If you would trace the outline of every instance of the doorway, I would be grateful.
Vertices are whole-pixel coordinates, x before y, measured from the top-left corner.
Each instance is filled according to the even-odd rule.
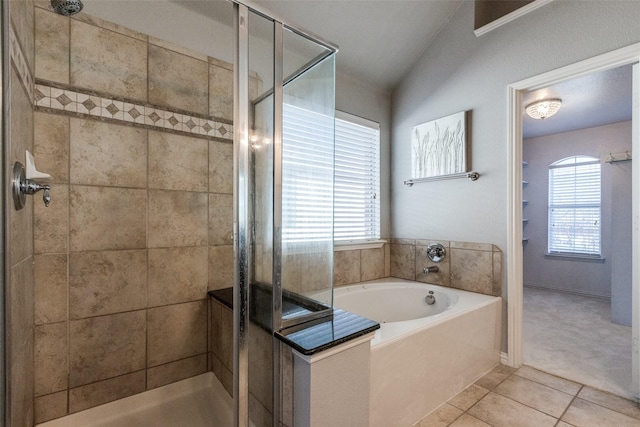
[[[507,264],[508,294],[507,314],[508,318],[508,352],[502,360],[511,366],[518,367],[523,363],[523,241],[522,212],[523,192],[522,188],[523,134],[523,98],[525,93],[546,87],[594,72],[611,69],[624,65],[637,63],[640,56],[640,44],[636,44],[512,84],[508,86],[509,96],[509,239]],[[637,313],[639,304],[637,257],[640,253],[640,239],[637,228],[639,189],[638,185],[640,175],[637,167],[632,171],[633,228],[632,245],[633,249],[632,294],[633,327],[632,334],[632,342],[637,344],[639,332],[639,317]],[[633,72],[634,90],[634,103],[632,125],[633,143],[632,156],[639,152],[638,135],[639,119],[637,89],[638,72],[635,68]],[[639,395],[638,353],[637,346],[633,345],[632,355],[631,396],[637,400]]]
[[[559,99],[563,103],[557,114],[543,119],[534,119],[525,114],[523,121],[523,315],[523,364],[631,399],[631,233],[632,69],[630,65],[596,72],[523,94],[523,105],[529,106],[542,100]]]

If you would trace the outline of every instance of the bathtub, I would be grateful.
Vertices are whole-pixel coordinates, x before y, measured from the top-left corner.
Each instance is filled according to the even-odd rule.
[[[410,426],[470,385],[497,365],[500,359],[502,298],[399,279],[387,278],[334,289],[334,305],[379,322],[381,326],[371,343],[370,376],[370,427]],[[432,306],[425,303],[425,297],[430,291],[434,292],[435,302]]]

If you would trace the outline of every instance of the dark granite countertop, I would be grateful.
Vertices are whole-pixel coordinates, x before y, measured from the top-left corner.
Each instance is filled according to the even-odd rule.
[[[312,355],[365,335],[380,328],[377,322],[337,308],[333,308],[333,314],[327,317],[308,322],[284,330],[273,332],[278,339],[305,355]],[[271,311],[263,309],[271,306],[271,293],[268,287],[261,285],[252,285],[251,294],[255,302],[250,304],[250,320],[258,325],[267,332],[271,334],[272,326]],[[299,295],[291,293],[283,294],[283,316],[289,316],[310,313],[326,307],[314,301]],[[215,299],[231,309],[233,308],[233,287],[208,292],[209,297]]]

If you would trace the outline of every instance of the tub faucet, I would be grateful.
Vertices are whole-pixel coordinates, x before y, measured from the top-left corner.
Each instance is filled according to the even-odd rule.
[[[439,268],[436,266],[433,266],[429,267],[425,267],[423,270],[424,274],[427,275],[430,273],[435,273],[439,272]]]
[[[433,291],[429,291],[427,296],[425,297],[425,301],[428,305],[432,305],[436,302],[435,298],[434,293]]]

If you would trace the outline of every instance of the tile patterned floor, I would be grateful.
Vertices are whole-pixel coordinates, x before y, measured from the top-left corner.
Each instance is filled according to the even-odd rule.
[[[417,423],[414,427],[569,427],[640,427],[640,407],[633,402],[617,396],[525,366],[515,369],[500,365],[492,371]]]

